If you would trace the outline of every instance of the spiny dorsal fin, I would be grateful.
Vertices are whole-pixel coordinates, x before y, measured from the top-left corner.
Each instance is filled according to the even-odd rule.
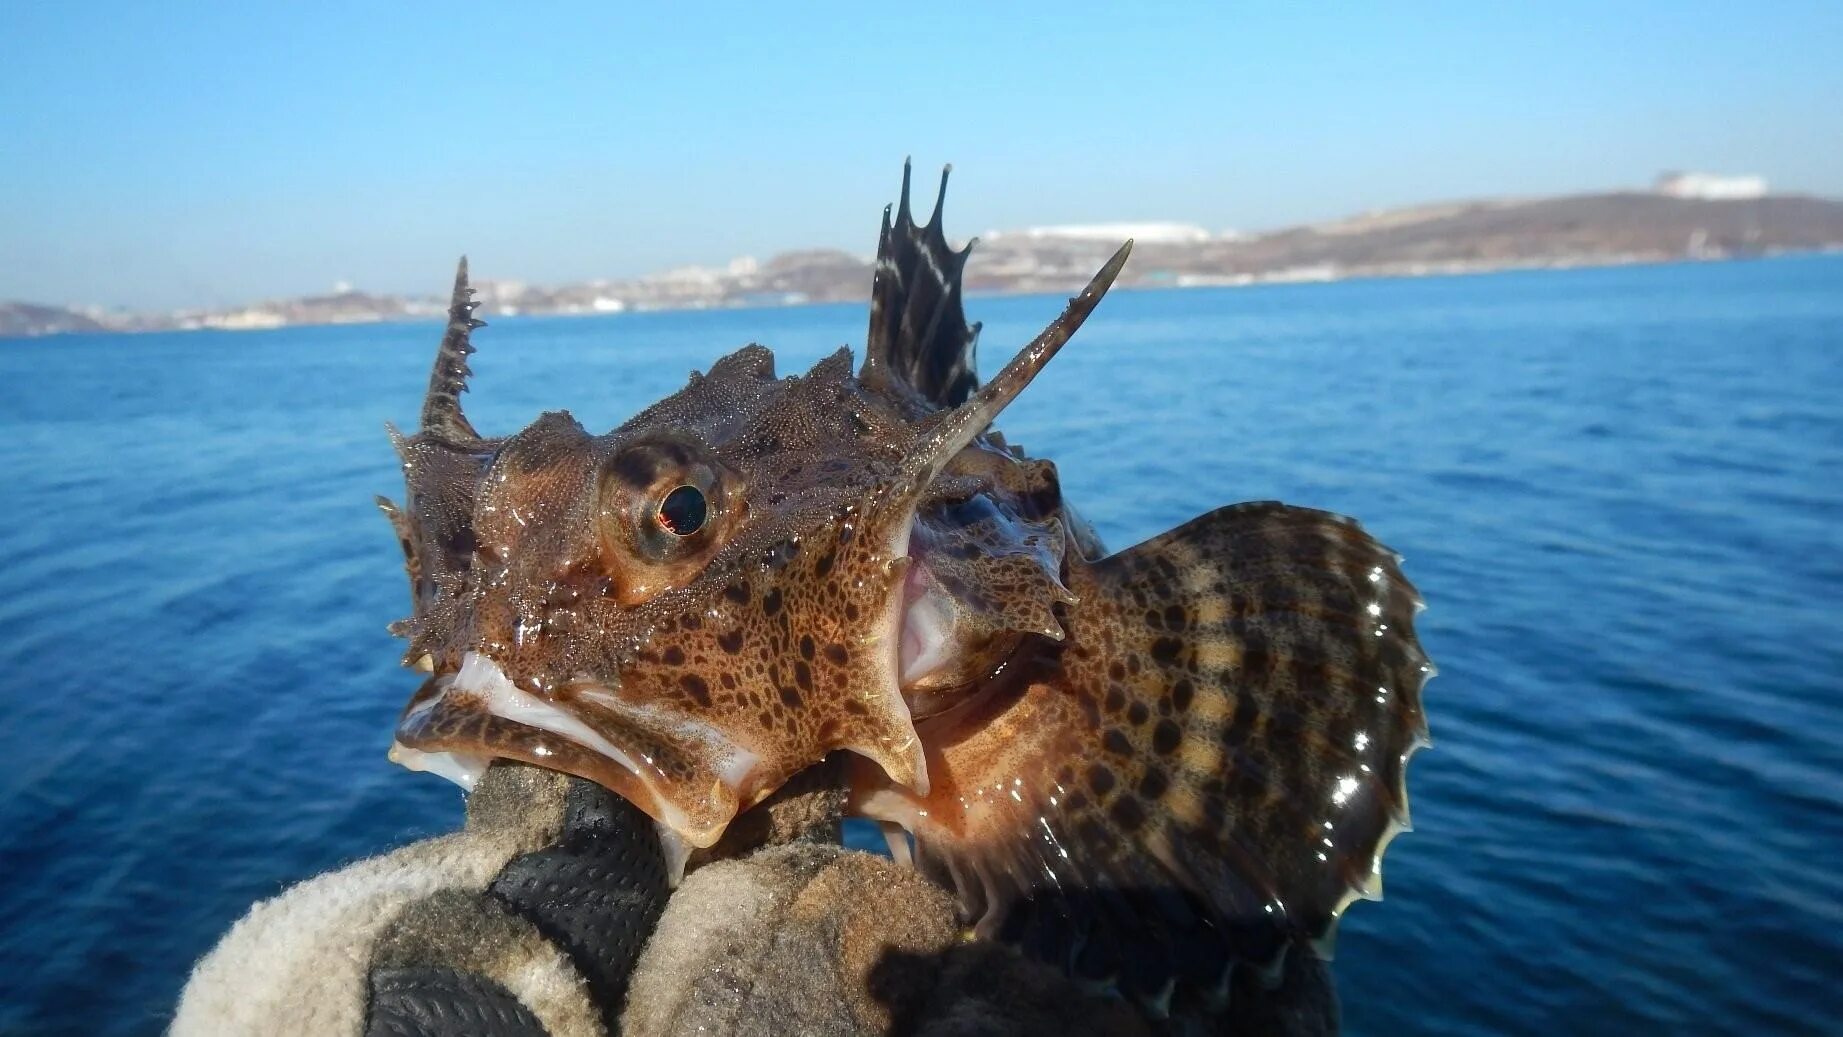
[[[885,209],[874,278],[864,372],[866,381],[886,380],[905,385],[919,397],[942,408],[963,404],[977,386],[974,352],[979,326],[967,324],[962,305],[962,272],[975,242],[958,251],[950,249],[942,229],[945,190],[951,166],[944,167],[933,212],[926,225],[916,226],[910,204],[911,167],[905,159],[900,199],[893,224],[889,207]]]
[[[459,395],[467,389],[467,380],[471,373],[466,357],[475,351],[470,342],[471,331],[486,324],[472,316],[479,304],[472,301],[474,290],[469,286],[467,258],[463,256],[459,261],[449,311],[449,319],[434,365],[420,420],[422,432],[446,440],[463,443],[481,438],[462,412]]]

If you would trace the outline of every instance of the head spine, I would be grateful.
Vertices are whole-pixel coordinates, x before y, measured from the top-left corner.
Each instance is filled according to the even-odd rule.
[[[472,316],[479,304],[471,300],[476,291],[469,286],[467,258],[462,256],[458,265],[448,314],[449,318],[434,364],[420,419],[422,433],[459,445],[475,443],[481,438],[463,413],[459,394],[465,391],[471,371],[466,358],[475,351],[470,341],[471,331],[486,324]]]

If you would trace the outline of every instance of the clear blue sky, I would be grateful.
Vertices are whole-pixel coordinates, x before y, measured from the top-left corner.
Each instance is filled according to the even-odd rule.
[[[840,4],[691,4],[681,13],[664,4],[101,4],[0,0],[0,298],[155,307],[225,303],[322,290],[338,279],[381,290],[439,290],[457,253],[470,252],[480,275],[558,282],[821,244],[871,252],[879,209],[894,193],[901,158],[956,165],[952,231],[1120,219],[1169,219],[1251,230],[1417,201],[1642,185],[1666,167],[1763,173],[1782,189],[1843,196],[1843,3],[1728,3],[1292,5],[1064,3],[1050,5]]]

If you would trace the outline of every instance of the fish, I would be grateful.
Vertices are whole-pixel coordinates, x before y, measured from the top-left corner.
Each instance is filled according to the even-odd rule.
[[[1383,850],[1410,823],[1406,763],[1428,737],[1420,692],[1434,670],[1413,629],[1423,602],[1393,553],[1344,516],[1265,500],[1222,507],[1126,550],[1111,552],[1063,496],[1056,465],[1009,442],[992,424],[1095,311],[1131,256],[1128,240],[1049,324],[986,380],[977,375],[978,326],[965,318],[963,272],[974,243],[955,250],[942,229],[947,170],[927,222],[916,222],[906,162],[898,202],[882,213],[862,364],[843,348],[799,374],[779,376],[769,349],[747,344],[609,432],[593,432],[558,410],[507,436],[481,435],[462,410],[479,319],[463,258],[415,433],[390,429],[408,491],[403,507],[379,497],[404,552],[413,613],[391,627],[409,642],[404,662],[426,674],[396,724],[390,758],[470,785],[493,759],[521,761],[596,781],[650,814],[679,863],[808,767],[843,758],[849,813],[878,823],[893,853],[954,893],[972,936],[1011,942],[1084,978],[1114,981],[1157,1009],[1178,989],[1222,992],[1238,964],[1268,968],[1294,945],[1328,955],[1338,918],[1354,899],[1380,897]]]

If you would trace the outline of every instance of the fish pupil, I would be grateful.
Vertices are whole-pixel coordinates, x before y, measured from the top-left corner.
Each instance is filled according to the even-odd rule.
[[[693,535],[704,526],[707,516],[707,502],[703,493],[692,485],[680,485],[667,494],[660,504],[657,512],[658,520],[662,527],[680,537]]]

